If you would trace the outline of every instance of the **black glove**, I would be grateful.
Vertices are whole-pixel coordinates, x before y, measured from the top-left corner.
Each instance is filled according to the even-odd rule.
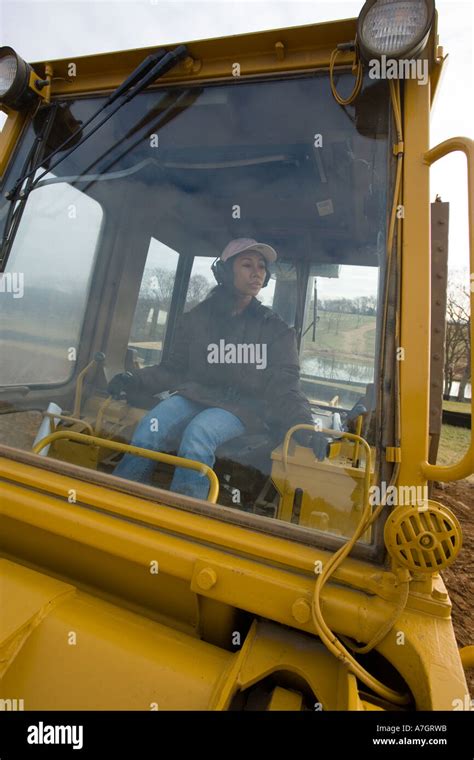
[[[293,437],[299,445],[309,448],[312,448],[315,458],[322,462],[328,455],[329,451],[329,442],[327,437],[320,431],[298,430]]]
[[[126,397],[127,393],[136,385],[137,381],[131,372],[125,372],[115,375],[109,383],[107,388],[108,392],[113,398],[118,399],[124,396]]]
[[[367,408],[361,402],[357,402],[353,407],[347,414],[346,421],[347,422],[354,420],[359,416],[367,413]]]

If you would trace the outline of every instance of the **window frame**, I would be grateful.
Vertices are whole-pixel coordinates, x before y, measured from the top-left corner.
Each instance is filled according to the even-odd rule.
[[[206,514],[221,522],[242,525],[272,536],[279,536],[318,548],[334,551],[346,543],[347,539],[292,524],[281,523],[275,520],[268,524],[268,518],[247,514],[243,517],[238,511],[229,516],[221,510],[222,505],[214,505],[194,499],[188,498],[154,487],[143,486],[116,478],[106,473],[93,472],[94,480],[106,487],[136,495],[153,502],[157,502],[157,495],[163,504],[182,509],[195,514]],[[80,337],[75,369],[67,385],[72,386],[77,374],[78,367],[82,367],[81,360],[91,356],[91,347],[103,342],[108,348],[112,367],[120,352],[120,342],[111,338],[112,330],[107,335],[100,330],[87,332],[97,319],[107,312],[100,299],[106,290],[109,303],[110,325],[114,324],[117,304],[122,302],[117,291],[111,296],[110,287],[99,285],[104,282],[99,275],[100,270],[106,272],[108,263],[118,246],[126,248],[116,232],[108,242],[108,255],[103,253],[97,257]],[[174,288],[168,320],[169,324],[163,349],[162,360],[167,356],[173,343],[176,326],[176,317],[183,312],[194,256],[179,252],[179,259],[176,280],[180,285]],[[304,79],[317,75],[327,78],[328,73],[318,68],[302,71],[253,75],[240,82],[231,76],[192,84],[162,85],[150,88],[150,92],[161,89],[181,89],[217,87],[231,83],[234,87],[248,82],[264,84],[266,81]],[[45,462],[40,458],[18,449],[10,449],[9,456],[21,461],[22,455],[34,458],[34,466],[60,472],[66,470],[80,480],[91,481],[89,470],[76,465],[67,465],[56,460]],[[383,533],[383,519],[379,519],[375,527],[373,543],[369,545],[357,543],[352,552],[353,557],[382,563],[385,552],[384,545],[380,538]],[[395,162],[391,150],[393,139],[393,123],[390,117],[386,149],[387,171],[387,189],[386,218],[389,212],[388,206],[393,192]],[[139,228],[138,213],[132,225],[125,228],[127,238],[136,242],[137,236],[131,233]],[[295,326],[303,324],[304,304],[297,304]],[[380,267],[380,284],[385,282],[387,253],[384,248],[385,255]],[[121,285],[126,279],[126,257],[124,253],[121,257],[122,269],[120,275]],[[16,153],[20,151],[24,140],[29,131],[31,123],[26,126],[18,145]],[[380,357],[379,329],[375,354],[384,365],[387,357]],[[377,464],[383,466],[381,445],[377,445]],[[96,298],[97,313],[89,313],[89,305]],[[15,161],[11,161],[3,179],[6,183]],[[87,94],[73,99],[90,99],[95,95]],[[383,402],[379,391],[376,402],[378,406]],[[39,397],[35,395],[35,403],[31,408],[38,408]],[[107,222],[107,212],[104,208],[103,227]],[[84,341],[84,334],[90,335],[90,341]],[[302,330],[297,335],[299,344]],[[61,102],[70,98],[60,97]]]

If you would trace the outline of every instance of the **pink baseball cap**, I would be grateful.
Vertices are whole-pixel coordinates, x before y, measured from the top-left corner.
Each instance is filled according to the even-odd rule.
[[[277,259],[277,252],[270,246],[268,244],[260,243],[253,239],[243,238],[238,238],[229,242],[221,254],[220,259],[224,262],[232,257],[245,251],[254,251],[260,253],[265,258],[267,262],[272,263]]]

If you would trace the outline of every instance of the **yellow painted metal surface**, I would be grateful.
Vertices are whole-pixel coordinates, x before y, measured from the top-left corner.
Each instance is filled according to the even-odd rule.
[[[209,630],[208,614],[219,616],[219,608],[227,621],[214,644],[225,651],[239,626],[238,609],[301,633],[310,634],[309,645],[318,647],[335,667],[337,662],[315,638],[312,620],[300,614],[301,600],[311,605],[314,582],[314,557],[328,558],[328,553],[184,512],[58,476],[54,478],[63,497],[53,497],[45,490],[34,486],[37,470],[16,464],[16,477],[25,480],[24,473],[30,469],[29,488],[14,483],[15,464],[2,459],[3,496],[0,513],[0,550],[5,558],[19,558],[23,564],[40,569],[92,596],[193,637]],[[448,600],[427,593],[422,601],[430,609],[429,616],[420,611],[420,594],[412,594],[395,627],[406,635],[403,648],[397,644],[395,628],[378,646],[378,651],[392,663],[412,690],[418,709],[449,709],[454,698],[462,698],[466,688],[459,654],[452,634]],[[321,593],[326,619],[333,630],[359,641],[369,641],[392,613],[399,593],[390,573],[376,572],[369,564],[349,560],[337,574],[346,583],[328,584]],[[234,692],[210,700],[212,709],[224,709]],[[268,641],[261,652],[273,668],[275,655]],[[232,682],[236,688],[244,688],[249,681],[236,673]],[[69,503],[67,496],[71,489],[77,489],[77,503]],[[303,658],[307,673],[314,659],[306,653]],[[322,689],[315,675],[312,688],[316,693]],[[328,695],[326,706],[342,704],[339,696],[334,703]],[[159,574],[149,572],[153,562],[158,562]],[[213,531],[215,541],[208,543]]]
[[[292,673],[320,693],[323,709],[346,709],[349,699],[349,683],[339,671],[341,667],[318,643],[270,624],[254,624],[240,652],[235,655],[84,593],[73,586],[3,559],[0,563],[0,576],[5,597],[0,633],[2,668],[0,672],[0,699],[22,698],[26,709],[222,709],[228,706],[237,691],[246,689],[273,672]],[[277,697],[278,705],[269,709],[298,709],[302,698],[281,691]],[[48,663],[48,678],[44,677],[44,662]],[[309,655],[313,661],[308,668]]]
[[[73,519],[75,526],[83,525],[88,513],[79,512],[68,499],[72,488],[77,504],[89,505],[96,515],[107,515],[127,521],[130,537],[133,523],[140,523],[171,536],[189,537],[192,541],[215,547],[238,557],[256,558],[267,564],[273,563],[299,574],[313,574],[315,560],[324,563],[330,553],[318,547],[311,546],[237,526],[160,504],[158,492],[153,502],[73,478],[39,469],[0,457],[0,476],[3,480],[2,490],[21,504],[22,488],[27,489],[25,494],[36,498],[30,502],[33,511],[27,512],[26,507],[15,514],[23,522],[34,517],[39,527],[44,525],[46,529],[53,529],[61,535],[68,533],[68,523]],[[396,576],[382,567],[349,558],[335,573],[334,578],[343,584],[391,600],[396,599]],[[415,609],[423,609],[434,615],[449,616],[449,605],[437,602],[430,606],[416,596],[412,602]],[[179,554],[176,562],[169,566],[173,573],[188,577],[186,564],[182,566],[185,555]],[[0,508],[7,514],[6,498]],[[166,543],[162,541],[161,546],[165,549]],[[49,506],[41,509],[42,503]],[[263,520],[261,529],[267,524]]]
[[[281,687],[277,687],[274,691],[268,708],[269,710],[276,711],[301,710],[302,704],[301,696],[297,693]]]
[[[466,669],[470,669],[474,668],[474,645],[463,647],[460,651],[461,660],[464,668]]]
[[[429,145],[430,85],[419,86],[415,79],[404,82],[405,97],[403,126],[405,145],[403,181],[403,204],[406,212],[403,221],[401,343],[404,359],[400,363],[401,407],[401,439],[402,459],[400,465],[399,485],[424,485],[426,480],[421,471],[420,463],[428,458],[429,394],[430,286],[430,223],[429,170],[423,159]]]
[[[331,52],[338,42],[354,39],[356,28],[356,18],[351,19],[236,35],[224,38],[214,38],[173,43],[173,48],[180,44],[186,44],[190,56],[163,77],[163,83],[175,83],[179,81],[207,81],[225,77],[233,79],[232,68],[235,61],[240,63],[241,75],[247,77],[265,72],[277,74],[282,71],[302,71],[317,67],[328,67]],[[150,53],[154,53],[157,47],[162,47],[162,41],[158,40],[154,47],[49,61],[54,71],[52,96],[58,95],[105,91],[116,88]],[[351,54],[342,54],[338,60],[343,64],[351,60]],[[44,66],[44,61],[31,64],[39,73]],[[71,63],[75,65],[75,74],[71,76]]]
[[[4,598],[0,631],[0,700],[21,699],[25,709],[67,710],[98,709],[167,710],[171,709],[220,710],[228,708],[238,692],[247,690],[263,679],[280,671],[308,694],[318,695],[322,709],[360,709],[352,678],[319,642],[271,623],[253,623],[239,652],[234,654],[83,592],[73,585],[45,575],[7,560],[0,560],[0,576]],[[301,709],[302,695],[277,686],[268,709]]]
[[[7,110],[7,119],[0,133],[0,179],[4,174],[10,158],[14,150],[27,119],[26,115],[12,110]]]
[[[2,615],[0,619],[0,698],[22,698],[26,710],[52,710],[131,709],[136,710],[207,709],[223,671],[229,666],[232,655],[219,648],[80,591],[72,585],[5,560],[1,560]]]

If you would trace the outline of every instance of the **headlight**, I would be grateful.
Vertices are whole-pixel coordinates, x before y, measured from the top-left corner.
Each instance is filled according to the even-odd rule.
[[[16,77],[18,66],[16,56],[7,53],[0,61],[0,98],[1,100],[11,87]]]
[[[30,105],[34,100],[38,98],[39,93],[35,86],[36,75],[32,68],[23,59],[19,57],[11,47],[0,47],[0,102],[16,110],[20,110]]]
[[[359,16],[357,31],[357,37],[360,51],[363,58],[367,60],[381,58],[382,54],[389,58],[397,59],[404,58],[412,58],[418,55],[425,45],[433,22],[435,9],[434,0],[367,0]]]

